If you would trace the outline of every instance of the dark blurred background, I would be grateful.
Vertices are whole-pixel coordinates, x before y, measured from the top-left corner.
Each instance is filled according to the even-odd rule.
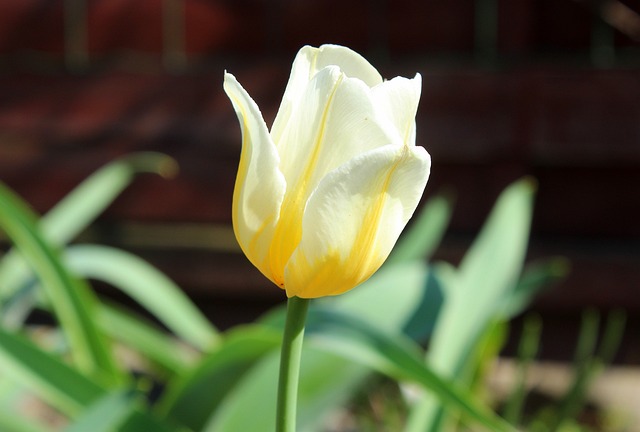
[[[222,88],[223,70],[234,73],[260,106],[269,125],[275,114],[296,52],[304,44],[339,43],[363,53],[386,76],[423,74],[423,94],[418,114],[418,141],[433,157],[433,172],[425,198],[448,187],[456,193],[457,202],[452,224],[437,257],[456,263],[479,229],[501,189],[522,176],[531,175],[539,181],[529,258],[560,255],[570,259],[572,270],[567,279],[537,300],[532,308],[545,319],[543,357],[566,360],[572,351],[582,310],[591,307],[604,311],[624,307],[630,314],[629,327],[618,361],[639,365],[640,359],[640,238],[640,2],[628,0],[357,0],[353,1],[319,0],[9,0],[0,2],[0,178],[43,213],[85,177],[117,156],[140,150],[162,151],[178,160],[182,173],[171,181],[148,175],[140,178],[81,239],[118,246],[140,254],[176,280],[221,327],[250,320],[285,297],[265,280],[240,253],[230,228],[231,198],[240,148],[239,126]]]

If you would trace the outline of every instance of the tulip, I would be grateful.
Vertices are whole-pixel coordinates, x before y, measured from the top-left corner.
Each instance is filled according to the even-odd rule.
[[[257,105],[232,74],[225,73],[224,88],[235,109],[242,130],[242,149],[233,198],[232,220],[236,237],[245,255],[271,281],[286,291],[288,297],[313,298],[344,293],[365,281],[382,265],[420,201],[430,173],[430,156],[424,148],[415,145],[415,118],[421,90],[421,76],[383,80],[377,70],[360,55],[345,47],[324,44],[318,48],[304,46],[296,56],[280,107],[270,132]]]

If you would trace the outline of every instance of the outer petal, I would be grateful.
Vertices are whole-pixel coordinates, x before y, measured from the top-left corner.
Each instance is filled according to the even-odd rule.
[[[418,107],[421,91],[422,80],[420,74],[416,74],[416,76],[412,79],[401,77],[397,77],[383,83],[373,88],[373,98],[374,102],[381,112],[381,116],[389,121],[388,125],[391,129],[388,133],[393,133],[398,140],[406,145],[415,145],[415,119]]]
[[[287,265],[285,272],[285,288],[289,297],[296,296],[310,298],[339,294],[349,290],[369,278],[380,266],[388,256],[402,230],[414,212],[426,185],[430,170],[430,157],[423,147],[390,145],[374,150],[352,160],[329,174],[320,184],[309,200],[304,214],[302,240]]]
[[[232,219],[236,237],[244,253],[255,266],[266,276],[273,280],[268,263],[269,248],[273,237],[273,232],[278,221],[280,208],[286,188],[286,182],[279,168],[279,156],[271,139],[259,108],[232,74],[225,73],[224,89],[231,100],[239,120],[242,132],[242,151],[233,196]]]
[[[317,73],[301,95],[305,101],[296,110],[279,141],[275,143],[282,159],[281,169],[290,187],[299,182],[304,183],[310,192],[315,188],[319,180],[329,172],[356,156],[378,147],[391,143],[397,134],[390,134],[388,128],[384,128],[371,90],[360,80],[346,77],[336,66],[330,66]]]
[[[277,145],[281,160],[280,169],[287,181],[287,190],[281,209],[281,218],[275,233],[271,251],[272,271],[279,284],[283,283],[284,267],[301,239],[303,211],[308,198],[321,180],[331,171],[353,158],[370,150],[391,143],[394,137],[385,132],[377,118],[377,108],[373,105],[371,89],[360,80],[346,77],[335,65],[320,70],[305,88],[302,96],[305,102],[299,106],[293,114]]]
[[[360,79],[370,87],[380,84],[382,80],[381,76],[373,66],[359,54],[345,47],[334,45],[324,45],[318,48],[306,46],[301,49],[294,60],[290,77],[278,112],[271,130],[272,137],[277,144],[283,130],[290,122],[290,118],[300,103],[305,100],[303,96],[306,87],[316,74],[325,67],[334,65],[339,67],[347,76]]]

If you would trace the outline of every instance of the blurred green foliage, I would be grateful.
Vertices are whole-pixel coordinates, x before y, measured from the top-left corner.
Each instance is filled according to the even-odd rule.
[[[140,172],[169,173],[175,169],[172,159],[157,153],[139,153],[113,162],[92,175],[50,212],[40,218],[6,186],[0,187],[0,225],[14,246],[0,260],[0,429],[9,432],[34,432],[54,429],[41,416],[31,416],[22,408],[27,401],[38,401],[39,407],[53,410],[69,431],[272,431],[274,423],[278,353],[284,317],[284,309],[276,308],[255,322],[220,333],[172,281],[141,259],[124,251],[99,245],[71,243]],[[541,322],[535,318],[528,319],[520,346],[519,382],[502,408],[493,406],[483,384],[489,366],[504,344],[510,319],[524,311],[538,291],[566,275],[567,264],[557,257],[524,266],[536,184],[529,178],[513,183],[502,193],[483,228],[458,267],[430,260],[447,228],[454,204],[450,193],[431,197],[400,241],[386,265],[366,283],[345,295],[315,300],[309,314],[299,390],[299,431],[323,431],[332,416],[349,406],[358,430],[435,431],[480,426],[490,430],[573,430],[589,380],[611,360],[623,331],[624,315],[610,315],[599,348],[592,336],[599,326],[596,313],[587,313],[576,352],[576,378],[565,399],[535,416],[525,413],[527,394],[523,379],[538,350]],[[106,282],[134,299],[170,331],[164,330],[135,314],[96,296],[87,279]],[[47,310],[58,322],[45,339],[26,320],[34,309]],[[120,360],[116,348],[125,349],[145,361],[143,371]],[[405,383],[413,383],[419,396],[406,396]],[[374,376],[386,376],[379,386],[370,386]],[[375,400],[376,412],[360,409]]]

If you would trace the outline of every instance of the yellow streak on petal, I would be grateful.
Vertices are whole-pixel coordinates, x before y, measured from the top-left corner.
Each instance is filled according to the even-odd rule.
[[[302,219],[307,200],[314,186],[309,183],[315,172],[324,139],[328,115],[337,89],[345,76],[341,74],[335,83],[324,107],[319,128],[312,147],[309,150],[311,154],[302,173],[294,184],[289,185],[281,207],[279,220],[275,230],[270,250],[270,272],[273,276],[272,280],[279,286],[284,288],[284,269],[290,257],[300,242],[302,235]],[[284,158],[289,155],[280,155]]]
[[[314,298],[341,294],[364,282],[376,272],[385,261],[389,251],[380,251],[377,244],[377,235],[380,230],[385,228],[380,225],[388,195],[387,193],[393,175],[397,168],[408,156],[408,148],[404,145],[402,155],[390,166],[379,185],[371,195],[377,197],[371,204],[362,220],[361,227],[347,256],[337,249],[333,249],[316,262],[310,263],[302,253],[296,264],[301,266],[297,273],[311,275],[307,284],[303,287],[301,292],[293,292],[287,289],[287,297],[298,296],[304,298]]]
[[[264,260],[259,260],[257,250],[259,242],[266,227],[273,223],[274,215],[272,215],[263,221],[260,227],[248,244],[244,244],[237,231],[241,225],[240,218],[240,205],[248,172],[248,168],[253,149],[251,145],[250,128],[247,122],[247,114],[243,103],[236,98],[233,98],[235,104],[241,112],[242,120],[242,132],[241,154],[234,189],[232,203],[232,223],[237,240],[243,252],[254,266],[260,270],[268,279],[277,284],[270,272],[270,268]],[[232,98],[232,94],[228,96]]]
[[[233,195],[232,210],[232,222],[234,227],[239,226],[239,204],[245,183],[248,170],[248,166],[250,158],[250,154],[251,150],[247,143],[249,142],[249,128],[246,119],[246,113],[242,104],[238,100],[234,98],[234,102],[240,111],[243,120],[242,131],[241,155],[240,158]],[[242,248],[244,246],[239,238],[238,240]]]

